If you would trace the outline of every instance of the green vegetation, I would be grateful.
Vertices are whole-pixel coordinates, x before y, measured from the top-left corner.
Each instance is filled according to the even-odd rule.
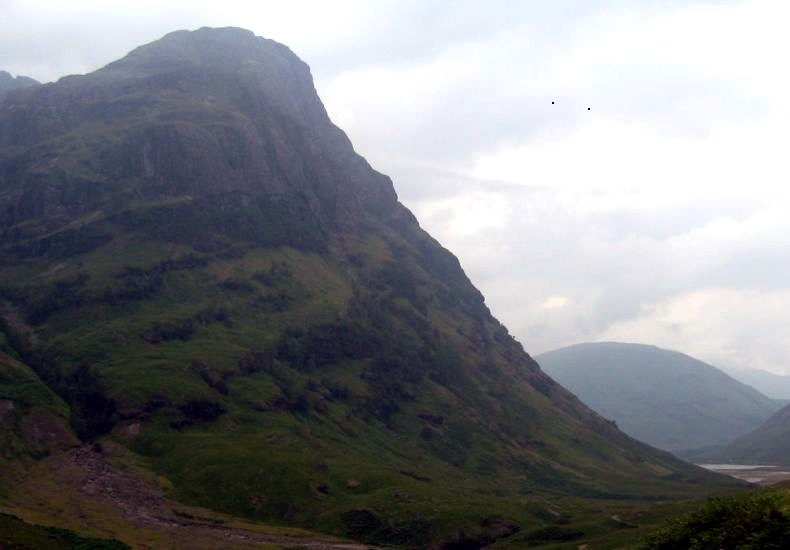
[[[12,461],[39,458],[72,445],[77,440],[69,432],[67,424],[69,413],[68,407],[57,395],[46,386],[30,368],[4,351],[0,352],[0,469],[7,468]],[[0,493],[4,491],[3,479],[0,475]],[[4,338],[0,343],[0,351],[4,343]]]
[[[685,517],[674,520],[667,527],[652,535],[642,547],[646,550],[673,550],[677,549],[700,550],[717,550],[723,548],[735,550],[781,550],[790,547],[790,499],[785,492],[765,490],[754,494],[712,498],[702,507]]]
[[[31,369],[18,360],[0,350],[0,399],[10,400],[23,412],[27,412],[33,409],[44,409],[65,417],[68,413],[67,407],[38,377]]]
[[[418,267],[410,265],[412,280],[345,279],[335,259],[289,249],[257,250],[232,258],[207,257],[190,268],[163,271],[161,287],[141,300],[88,303],[77,310],[63,309],[36,330],[51,336],[46,347],[22,349],[23,356],[53,358],[45,363],[70,407],[73,425],[85,440],[108,436],[136,451],[159,474],[167,478],[182,501],[270,523],[313,526],[321,530],[383,544],[419,547],[434,541],[492,541],[499,531],[490,526],[492,517],[500,517],[520,528],[507,538],[531,537],[531,544],[581,533],[578,540],[619,532],[619,527],[582,500],[567,500],[564,524],[556,525],[544,508],[574,495],[585,495],[602,503],[620,498],[640,507],[645,499],[673,499],[706,494],[718,479],[625,438],[525,363],[516,370],[509,363],[521,353],[496,323],[470,320],[462,303],[447,311],[435,283]],[[117,280],[116,272],[157,272],[168,259],[151,259],[135,268],[131,255],[114,255],[115,268],[99,251],[79,269],[99,265],[80,292],[91,293]],[[282,311],[260,310],[255,296],[280,291],[293,297]],[[189,337],[150,337],[165,326],[183,326],[189,322]],[[218,284],[230,278],[247,282],[255,291],[241,291]],[[363,511],[378,519],[375,527],[359,527]],[[139,422],[140,434],[128,438],[124,428]],[[419,310],[407,297],[414,292],[422,296]],[[479,340],[480,352],[470,345],[470,335]],[[94,418],[94,424],[82,427],[81,418]]]
[[[0,547],[9,550],[35,550],[44,548],[55,550],[120,550],[131,549],[128,545],[115,541],[84,538],[70,531],[52,527],[45,527],[28,524],[13,516],[0,513]]]

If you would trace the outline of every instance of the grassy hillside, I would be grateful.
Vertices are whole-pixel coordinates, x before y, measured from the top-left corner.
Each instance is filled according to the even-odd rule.
[[[69,411],[62,399],[46,386],[30,368],[8,353],[9,347],[4,333],[0,332],[0,467],[7,471],[12,462],[24,462],[64,450],[79,443],[68,426]],[[5,482],[0,473],[0,495],[14,489]]]
[[[92,539],[87,539],[67,530],[50,527],[45,527],[28,524],[13,516],[0,513],[0,547],[12,550],[34,550],[44,548],[55,550],[125,550],[131,548],[127,545],[116,541]]]
[[[657,447],[676,452],[726,443],[758,426],[780,408],[781,404],[738,382],[718,369],[683,354],[645,345],[613,343],[596,343],[573,346],[540,355],[536,358],[545,371],[604,417],[614,420],[622,430],[635,438]]]
[[[407,301],[374,294],[375,309],[349,290],[338,268],[312,255],[289,249],[196,263],[202,267],[167,272],[156,295],[112,308],[103,303],[58,311],[36,330],[49,329],[47,354],[58,358],[63,379],[93,388],[86,399],[68,386],[63,395],[72,399],[74,428],[86,438],[111,425],[110,436],[146,458],[153,469],[172,482],[179,500],[268,522],[304,525],[378,542],[401,543],[453,537],[460,525],[473,537],[487,537],[481,522],[495,513],[524,528],[544,522],[541,507],[524,507],[523,497],[532,493],[630,499],[681,498],[714,490],[700,481],[718,482],[712,477],[624,437],[561,390],[548,385],[540,393],[501,356],[488,354],[489,371],[480,372],[460,357],[476,357],[463,325],[440,312],[429,312],[437,328],[423,335],[412,333],[400,315],[420,316]],[[259,309],[268,294],[282,291],[293,298],[281,312]],[[80,290],[87,295],[102,282],[97,274]],[[109,273],[131,271],[137,266],[121,264]],[[80,372],[85,357],[92,357],[90,370]],[[206,301],[183,301],[185,293]],[[124,255],[114,254],[114,262],[130,261]],[[309,290],[317,299],[298,297]],[[446,358],[435,354],[445,346]],[[490,341],[498,337],[491,326]]]

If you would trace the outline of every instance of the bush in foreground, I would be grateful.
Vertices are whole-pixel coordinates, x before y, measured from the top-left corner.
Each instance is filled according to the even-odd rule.
[[[736,550],[777,550],[790,548],[790,501],[785,494],[774,492],[762,492],[745,496],[738,496],[711,498],[703,507],[683,518],[675,520],[666,527],[649,537],[642,548],[646,550],[717,550],[721,549]]]

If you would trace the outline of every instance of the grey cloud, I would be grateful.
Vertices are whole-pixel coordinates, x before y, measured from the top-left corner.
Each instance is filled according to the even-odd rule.
[[[403,199],[420,213],[420,205],[439,197],[451,203],[454,195],[462,196],[479,191],[503,194],[513,210],[501,229],[487,229],[470,236],[458,236],[447,230],[445,223],[452,214],[445,211],[422,211],[424,224],[449,248],[458,252],[470,277],[483,290],[489,305],[522,341],[528,350],[536,353],[578,341],[596,339],[617,323],[640,317],[645,308],[700,289],[724,287],[752,291],[768,291],[786,288],[790,266],[790,242],[782,246],[749,242],[745,245],[728,242],[709,244],[704,236],[696,236],[698,248],[706,257],[694,259],[701,264],[698,269],[684,269],[685,255],[692,253],[691,243],[678,252],[672,239],[685,238],[695,239],[694,232],[723,215],[742,220],[759,211],[761,204],[711,199],[640,212],[628,210],[580,215],[569,213],[557,199],[557,190],[493,184],[468,179],[461,184],[451,183],[438,186],[445,194],[406,194]],[[550,296],[565,296],[569,305],[554,311],[539,309],[538,304]],[[783,338],[769,354],[780,355],[786,343]],[[433,180],[425,180],[414,188],[434,188]],[[748,319],[732,318],[732,324],[748,323]]]
[[[527,167],[519,182],[480,180],[469,174],[478,158],[504,148],[563,141],[585,127],[591,114],[614,122],[646,126],[666,140],[707,140],[718,125],[743,123],[782,116],[768,90],[755,95],[735,76],[634,54],[621,60],[603,59],[585,75],[576,77],[565,63],[585,54],[589,37],[603,39],[609,15],[637,22],[680,10],[747,5],[743,2],[514,2],[505,0],[444,2],[402,1],[337,3],[334,21],[320,22],[320,38],[299,24],[316,23],[309,1],[297,4],[291,29],[277,28],[273,12],[286,4],[271,3],[246,12],[239,2],[120,2],[109,5],[79,0],[50,9],[43,2],[1,1],[0,68],[42,80],[98,68],[141,44],[183,27],[249,25],[256,33],[285,42],[311,65],[322,95],[350,76],[386,71],[403,79],[396,83],[420,89],[432,75],[419,70],[454,62],[468,68],[419,96],[415,105],[387,101],[372,81],[364,94],[327,101],[331,113],[375,168],[392,176],[400,196],[427,229],[456,254],[493,309],[532,353],[595,338],[637,335],[674,348],[684,346],[746,367],[758,355],[765,364],[778,365],[790,347],[783,330],[785,317],[742,297],[731,303],[738,313],[728,318],[726,304],[716,305],[717,323],[704,329],[718,337],[696,345],[703,321],[690,317],[682,322],[662,312],[687,294],[725,287],[758,298],[788,289],[790,249],[782,223],[738,237],[708,235],[702,230],[719,218],[741,223],[773,205],[756,191],[748,200],[716,196],[715,186],[708,197],[681,198],[670,205],[629,205],[601,210],[569,209],[566,188],[549,188]],[[484,225],[473,231],[459,231],[454,222],[457,206],[492,197],[509,208],[498,224]],[[544,302],[553,295],[567,298],[567,305],[552,307]],[[674,162],[656,150],[657,163]],[[757,311],[761,317],[757,324],[744,317]],[[349,123],[342,117],[344,107],[355,115]],[[716,355],[716,347],[738,350]],[[610,191],[601,175],[603,198]],[[579,204],[591,199],[579,193]]]

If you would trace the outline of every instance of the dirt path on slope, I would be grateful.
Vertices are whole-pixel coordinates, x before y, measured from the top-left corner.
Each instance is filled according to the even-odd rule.
[[[39,461],[23,472],[18,472],[11,483],[12,494],[2,508],[32,523],[68,528],[89,536],[118,539],[137,548],[211,549],[222,548],[302,548],[314,550],[367,550],[369,546],[336,540],[304,531],[247,523],[203,509],[184,506],[166,496],[162,483],[127,459],[128,451],[117,445],[105,444],[103,448],[82,447]]]

